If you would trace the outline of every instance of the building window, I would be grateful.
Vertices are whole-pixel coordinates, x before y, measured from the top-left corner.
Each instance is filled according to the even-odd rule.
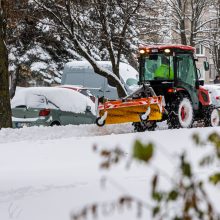
[[[200,56],[204,56],[205,54],[205,49],[203,45],[197,45],[196,48],[196,55]]]

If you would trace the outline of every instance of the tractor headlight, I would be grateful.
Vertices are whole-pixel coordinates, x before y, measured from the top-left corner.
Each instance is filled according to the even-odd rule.
[[[163,51],[168,54],[171,52],[170,49],[168,49],[168,48]]]

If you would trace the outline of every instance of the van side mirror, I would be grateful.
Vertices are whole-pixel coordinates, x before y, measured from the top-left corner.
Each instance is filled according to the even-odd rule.
[[[209,69],[209,62],[208,61],[204,61],[203,63],[205,71],[208,71]]]
[[[91,112],[91,106],[86,106],[86,110],[87,112]]]

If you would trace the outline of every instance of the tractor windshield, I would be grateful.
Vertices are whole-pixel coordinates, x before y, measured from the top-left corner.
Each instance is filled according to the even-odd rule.
[[[144,80],[148,81],[153,80],[173,80],[174,78],[173,57],[162,54],[152,54],[146,57],[145,56],[144,75]]]

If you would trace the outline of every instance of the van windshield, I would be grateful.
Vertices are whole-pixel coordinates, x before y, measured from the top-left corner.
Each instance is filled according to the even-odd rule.
[[[126,81],[126,83],[128,86],[137,85],[138,85],[138,80],[133,78],[128,78]]]

